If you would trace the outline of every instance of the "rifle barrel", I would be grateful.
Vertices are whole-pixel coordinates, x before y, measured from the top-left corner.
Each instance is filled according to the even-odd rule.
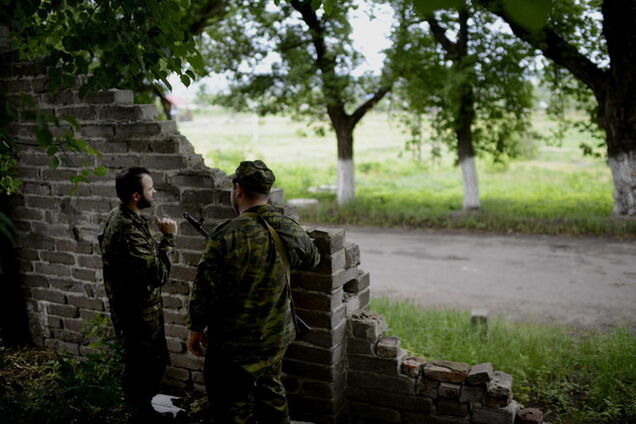
[[[195,220],[188,212],[183,212],[183,217],[201,234],[207,239],[209,235],[207,231],[202,226],[200,221]]]

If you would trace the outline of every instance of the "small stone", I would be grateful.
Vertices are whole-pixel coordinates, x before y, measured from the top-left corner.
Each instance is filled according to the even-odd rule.
[[[518,411],[516,419],[515,424],[543,424],[543,415],[542,411],[536,408],[525,408]]]
[[[512,393],[512,389],[513,377],[509,374],[502,371],[495,371],[492,379],[487,385],[487,392],[489,397],[496,398],[504,398],[506,399],[510,397]]]
[[[299,209],[311,209],[315,208],[319,206],[319,202],[318,199],[308,198],[292,198],[294,199],[289,199],[287,202],[288,204],[295,207]]]
[[[488,320],[488,310],[486,309],[473,309],[471,312],[471,321],[472,325],[477,326],[481,325],[486,326],[487,326]]]
[[[401,364],[401,372],[412,377],[417,377],[420,373],[423,367],[427,362],[426,358],[417,356],[409,356],[404,359]]]
[[[465,417],[469,414],[469,409],[468,404],[461,403],[455,400],[446,399],[440,398],[442,399],[438,399],[437,406],[437,413],[441,415],[448,415],[456,417]]]
[[[512,394],[511,394],[506,397],[493,397],[489,395],[485,395],[483,402],[485,406],[493,408],[498,408],[507,406],[511,401],[512,399]]]
[[[459,383],[463,383],[470,368],[468,364],[458,362],[446,361],[435,361],[426,365],[424,369],[425,376],[430,379],[442,382]]]
[[[439,397],[450,399],[459,399],[462,385],[457,384],[449,383],[440,383],[439,387],[438,392]]]
[[[491,408],[483,406],[479,404],[474,404],[472,415],[472,422],[476,424],[513,424],[516,415],[519,408],[518,402],[512,401],[506,408]]]
[[[375,343],[380,336],[387,330],[387,325],[384,316],[368,311],[360,310],[352,313],[350,320],[351,331],[354,338],[366,340]]]
[[[400,338],[391,336],[386,336],[378,339],[376,346],[376,355],[383,358],[397,358],[400,350]]]
[[[472,366],[468,374],[466,379],[469,384],[476,385],[482,383],[487,383],[491,381],[494,375],[494,371],[491,363],[483,363]]]
[[[426,378],[422,378],[421,381],[417,387],[417,393],[430,398],[435,399],[437,398],[438,390],[440,384],[438,381],[430,380]]]
[[[479,403],[483,402],[486,391],[484,384],[474,386],[466,384],[462,386],[460,397],[460,402],[471,402],[475,403],[475,402]]]

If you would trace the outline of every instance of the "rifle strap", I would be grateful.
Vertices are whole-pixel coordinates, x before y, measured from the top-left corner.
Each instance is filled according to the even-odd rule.
[[[291,285],[291,277],[290,264],[287,252],[279,235],[273,227],[261,215],[254,212],[244,212],[243,215],[245,215],[263,223],[269,231],[275,246],[276,250],[281,258],[285,272],[286,282],[286,288],[290,301],[290,307],[293,320],[297,335],[301,333],[298,327],[298,319],[292,294]]]

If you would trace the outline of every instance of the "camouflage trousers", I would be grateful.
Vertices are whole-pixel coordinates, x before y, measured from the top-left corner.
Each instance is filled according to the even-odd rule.
[[[135,331],[128,328],[124,330],[120,339],[122,343],[124,370],[122,378],[122,387],[126,403],[134,410],[147,410],[151,408],[150,401],[159,391],[160,385],[169,360],[163,325],[153,332],[145,331]]]
[[[250,373],[239,365],[218,358],[206,357],[205,366],[205,380],[207,393],[210,404],[212,423],[219,424],[289,424],[290,422],[285,389],[281,381],[282,360],[255,373]]]

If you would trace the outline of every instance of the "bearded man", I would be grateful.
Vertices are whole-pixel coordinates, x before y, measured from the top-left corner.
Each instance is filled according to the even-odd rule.
[[[155,221],[163,236],[160,242],[156,241],[150,229],[149,220],[141,215],[141,210],[150,207],[155,190],[150,172],[146,168],[134,167],[121,171],[116,178],[116,192],[121,204],[110,212],[100,239],[102,254],[104,282],[115,332],[123,347],[124,372],[122,382],[124,399],[131,411],[131,420],[136,423],[161,422],[162,418],[152,409],[151,400],[159,392],[159,386],[169,359],[164,329],[161,288],[168,280],[171,264],[169,254],[173,250],[177,226],[174,220],[166,218]]]

